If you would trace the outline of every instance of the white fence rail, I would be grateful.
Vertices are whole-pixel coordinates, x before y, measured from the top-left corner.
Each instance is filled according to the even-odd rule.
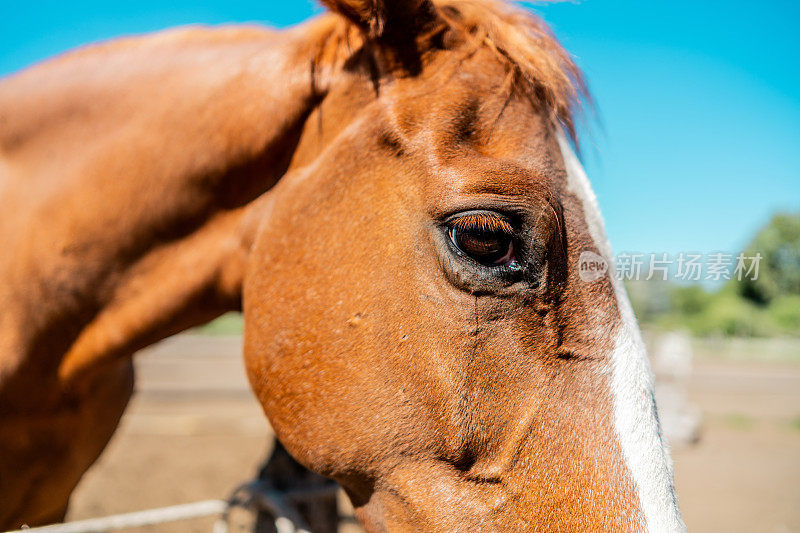
[[[282,492],[272,490],[260,482],[254,482],[243,485],[236,490],[229,501],[219,500],[207,500],[184,504],[57,524],[16,530],[6,533],[101,533],[137,527],[217,515],[221,516],[213,526],[213,533],[228,533],[228,515],[232,508],[241,507],[253,509],[268,513],[273,518],[277,533],[310,533],[295,505],[299,502],[320,498],[335,496],[337,489],[335,485],[306,490],[293,490]]]

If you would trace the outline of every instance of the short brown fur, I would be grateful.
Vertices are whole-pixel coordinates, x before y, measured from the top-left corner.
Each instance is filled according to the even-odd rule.
[[[581,250],[595,250],[581,201],[569,187],[557,138],[561,126],[573,133],[577,103],[585,88],[577,68],[538,19],[493,0],[332,0],[326,3],[343,16],[328,15],[282,33],[257,28],[185,29],[93,46],[36,66],[0,83],[0,309],[0,528],[61,520],[72,489],[109,440],[132,391],[131,355],[140,348],[230,310],[244,309],[245,360],[252,387],[285,447],[303,464],[342,483],[369,531],[642,531],[647,525],[615,431],[607,366],[621,322],[611,282],[581,283],[576,266]],[[508,213],[525,267],[517,278],[504,278],[452,253],[442,229],[451,215],[476,209]]]

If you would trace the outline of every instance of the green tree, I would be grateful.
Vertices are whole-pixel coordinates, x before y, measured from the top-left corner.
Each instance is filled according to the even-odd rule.
[[[775,215],[765,227],[758,232],[746,249],[745,254],[750,257],[760,252],[762,258],[757,279],[732,280],[737,286],[741,296],[755,303],[764,305],[770,303],[779,296],[800,295],[800,213],[780,213]]]
[[[709,293],[698,283],[693,285],[678,285],[673,288],[671,295],[672,310],[682,316],[693,317],[705,311],[713,299],[713,295]]]

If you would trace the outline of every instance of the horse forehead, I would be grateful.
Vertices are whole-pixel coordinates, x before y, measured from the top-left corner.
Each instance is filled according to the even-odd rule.
[[[535,109],[528,99],[493,86],[484,91],[478,86],[459,83],[445,86],[401,92],[401,96],[387,98],[382,128],[407,152],[419,156],[433,172],[428,175],[430,183],[444,182],[451,190],[460,189],[465,192],[489,192],[502,195],[521,196],[550,189],[555,194],[560,187],[555,186],[565,181],[565,172],[553,126],[548,119]]]
[[[494,72],[476,72],[441,73],[435,76],[424,76],[398,81],[389,88],[386,95],[387,107],[395,125],[402,134],[411,136],[422,131],[435,131],[443,142],[458,144],[471,139],[488,139],[491,134],[502,137],[502,133],[513,130],[518,134],[525,130],[536,131],[545,127],[533,101],[520,94],[504,71]]]

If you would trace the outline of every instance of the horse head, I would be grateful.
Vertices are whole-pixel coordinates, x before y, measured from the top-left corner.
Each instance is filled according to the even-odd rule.
[[[250,27],[184,29],[97,45],[50,60],[0,81],[0,294],[0,529],[63,519],[70,493],[111,437],[132,391],[131,355],[148,344],[242,306],[245,317],[245,358],[250,381],[281,442],[304,466],[340,482],[370,531],[674,531],[682,529],[668,453],[661,438],[646,353],[624,290],[606,271],[613,266],[596,201],[573,149],[575,115],[583,89],[580,72],[539,19],[496,0],[327,0],[334,13],[282,32]]]
[[[490,0],[327,1],[344,18],[328,16],[315,23],[320,37],[310,56],[317,104],[306,119],[286,173],[267,195],[244,277],[245,355],[250,380],[280,440],[306,467],[340,481],[354,504],[358,517],[370,530],[483,531],[559,530],[672,531],[683,528],[674,493],[670,461],[660,434],[646,354],[624,290],[609,274],[584,281],[580,271],[581,253],[591,252],[610,264],[610,253],[594,196],[569,141],[582,85],[579,71],[541,22],[524,12]]]

